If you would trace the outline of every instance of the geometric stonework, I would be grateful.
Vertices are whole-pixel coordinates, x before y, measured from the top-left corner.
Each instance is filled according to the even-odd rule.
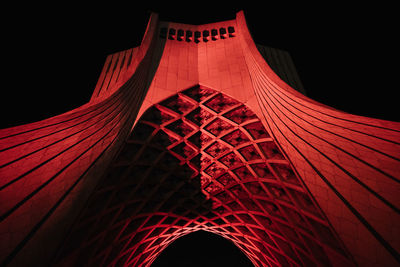
[[[248,29],[243,12],[238,12],[235,19],[202,25],[192,25],[158,20],[157,14],[151,14],[141,45],[108,56],[90,101],[81,107],[42,121],[0,130],[0,266],[150,266],[165,248],[179,238],[195,231],[207,231],[229,240],[241,250],[255,266],[399,266],[400,259],[400,123],[353,115],[332,108],[307,97],[288,54],[255,43]]]
[[[307,266],[332,266],[330,258],[340,259],[346,265],[352,264],[348,253],[305,187],[255,114],[241,103],[216,91],[196,85],[153,106],[143,114],[108,172],[91,197],[88,204],[71,234],[60,257],[74,257],[73,265],[149,266],[163,249],[179,237],[198,230],[209,231],[229,239],[241,249],[256,266],[302,265]]]

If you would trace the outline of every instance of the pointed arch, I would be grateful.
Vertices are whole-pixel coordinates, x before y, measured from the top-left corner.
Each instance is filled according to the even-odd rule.
[[[222,93],[203,86],[195,86],[176,94],[154,105],[143,114],[102,182],[93,194],[85,211],[61,254],[63,258],[70,253],[67,248],[73,248],[71,253],[79,259],[75,264],[89,263],[79,261],[81,253],[92,264],[110,264],[149,265],[164,248],[179,237],[198,230],[205,230],[222,236],[230,240],[243,251],[256,266],[287,264],[314,265],[329,265],[332,260],[349,261],[346,251],[320,210],[257,116],[245,105]]]

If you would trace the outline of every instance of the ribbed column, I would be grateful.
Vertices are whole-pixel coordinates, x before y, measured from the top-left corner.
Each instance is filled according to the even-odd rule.
[[[338,111],[315,102],[301,95],[278,78],[262,58],[250,36],[242,14],[237,16],[247,63],[259,104],[271,133],[292,162],[300,176],[360,266],[393,266],[399,264],[400,260],[399,254],[400,246],[398,235],[400,224],[399,210],[400,202],[399,194],[400,168],[400,123],[357,116]]]

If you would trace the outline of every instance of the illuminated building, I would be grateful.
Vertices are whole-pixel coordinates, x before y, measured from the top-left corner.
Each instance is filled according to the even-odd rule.
[[[111,55],[107,59],[90,102],[69,112],[38,122],[0,130],[0,150],[1,260],[3,264],[13,266],[54,264],[64,266],[99,265],[134,266],[149,265],[165,247],[181,236],[200,229],[216,233],[234,242],[256,266],[326,265],[330,266],[394,266],[399,263],[399,230],[400,124],[345,113],[311,100],[302,94],[302,89],[288,55],[284,52],[255,44],[248,30],[243,13],[239,12],[234,20],[202,25],[190,25],[159,21],[156,13],[152,15],[140,46]]]

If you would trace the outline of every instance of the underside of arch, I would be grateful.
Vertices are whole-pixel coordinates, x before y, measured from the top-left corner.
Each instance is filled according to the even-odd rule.
[[[67,264],[149,266],[165,247],[181,236],[200,230],[209,231],[229,239],[243,251],[256,266],[350,266],[352,262],[346,250],[299,177],[256,115],[245,105],[219,92],[203,86],[194,86],[150,107],[141,117],[107,174],[91,196],[88,204],[59,253],[57,262]]]
[[[206,266],[229,266],[252,267],[254,266],[247,256],[231,241],[223,237],[210,232],[200,230],[182,237],[175,241],[161,252],[153,262],[150,267],[181,266],[201,267]]]

